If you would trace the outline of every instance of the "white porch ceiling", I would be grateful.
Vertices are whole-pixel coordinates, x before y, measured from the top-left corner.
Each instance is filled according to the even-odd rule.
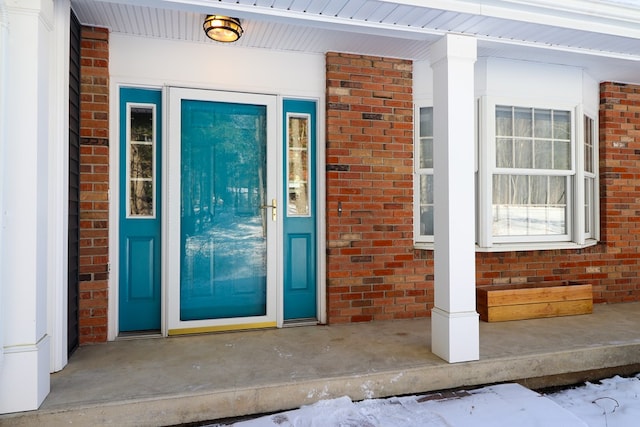
[[[173,39],[201,43],[216,43],[207,39],[202,30],[204,15],[212,13],[227,14],[241,19],[245,33],[235,45],[245,47],[320,53],[334,51],[422,60],[428,60],[431,43],[448,32],[478,37],[480,57],[489,56],[546,62],[583,67],[596,79],[640,83],[640,0],[529,0],[240,0],[70,0],[81,23],[109,28],[113,32],[146,37]]]

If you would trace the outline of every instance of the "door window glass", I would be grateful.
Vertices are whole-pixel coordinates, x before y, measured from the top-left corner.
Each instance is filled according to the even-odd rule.
[[[267,237],[265,224],[272,219],[272,213],[266,210],[266,106],[182,99],[181,140],[181,246],[180,321],[260,316],[266,314]]]
[[[155,200],[154,196],[155,180],[155,166],[154,161],[156,141],[155,128],[155,105],[127,104],[128,128],[128,160],[127,164],[128,170],[128,207],[127,211],[129,217],[153,217],[155,213]]]
[[[288,169],[287,178],[287,187],[288,191],[287,206],[287,214],[290,216],[308,216],[310,212],[310,204],[309,189],[311,184],[309,181],[309,136],[310,118],[308,114],[289,114],[287,117],[287,165]]]

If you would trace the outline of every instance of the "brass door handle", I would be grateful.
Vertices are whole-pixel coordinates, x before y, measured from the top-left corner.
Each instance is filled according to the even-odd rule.
[[[272,204],[270,205],[260,205],[260,208],[263,209],[272,208],[272,221],[276,221],[277,217],[277,204],[276,199],[272,199]]]

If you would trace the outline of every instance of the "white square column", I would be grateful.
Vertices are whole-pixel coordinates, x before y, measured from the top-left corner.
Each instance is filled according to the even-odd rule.
[[[0,143],[0,174],[0,218],[1,222],[0,245],[0,351],[4,354],[0,360],[0,413],[5,413],[37,409],[50,391],[50,340],[47,329],[49,150],[54,141],[50,135],[50,56],[52,21],[54,5],[53,0],[0,0],[4,12],[0,18],[0,67],[1,118]]]
[[[474,174],[475,170],[474,117],[474,66],[477,55],[477,43],[475,38],[449,34],[431,46],[433,75],[434,147],[434,252],[435,305],[432,311],[432,352],[450,363],[479,360],[479,317],[476,311],[475,290],[475,198]]]

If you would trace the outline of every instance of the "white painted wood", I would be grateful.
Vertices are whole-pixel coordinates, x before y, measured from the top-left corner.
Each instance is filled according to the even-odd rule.
[[[8,26],[5,58],[6,62],[3,90],[7,107],[4,116],[3,162],[2,237],[0,244],[2,303],[1,321],[4,357],[0,373],[0,413],[30,410],[36,409],[48,394],[50,387],[50,341],[47,332],[47,281],[49,249],[48,245],[49,169],[49,147],[58,142],[50,134],[50,86],[48,75],[51,69],[50,43],[53,18],[53,1],[27,2],[17,5],[12,1],[5,10]]]
[[[5,147],[7,142],[6,121],[7,102],[6,93],[8,82],[8,43],[9,25],[7,8],[4,0],[0,0],[0,171],[4,171]],[[5,220],[4,189],[4,174],[0,172],[0,255],[3,250],[2,242],[4,238]],[[3,305],[0,303],[0,373],[3,369],[4,355],[4,312]],[[0,256],[0,278],[3,277],[3,272],[4,258]],[[3,286],[0,282],[0,302],[3,300]]]
[[[456,35],[446,35],[432,47],[433,60],[434,128],[434,306],[432,313],[432,352],[450,363],[475,360],[479,359],[479,319],[475,306],[475,230],[474,143],[474,63],[476,59],[477,46],[474,38]]]
[[[55,54],[51,62],[52,90],[49,111],[51,118],[51,137],[59,143],[50,144],[49,166],[50,170],[48,222],[49,238],[48,255],[48,333],[51,338],[51,372],[60,371],[67,363],[68,353],[68,215],[69,135],[69,65],[70,25],[69,0],[59,0],[54,3],[54,30],[51,38],[52,50]]]

